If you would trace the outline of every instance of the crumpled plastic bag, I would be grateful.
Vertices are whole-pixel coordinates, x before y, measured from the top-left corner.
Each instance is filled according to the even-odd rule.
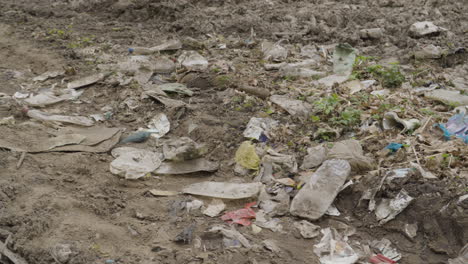
[[[320,264],[352,264],[356,262],[359,258],[359,256],[347,242],[347,236],[342,237],[335,229],[329,228],[325,228],[321,231],[323,235],[321,240],[318,244],[314,246],[314,252],[320,259]]]
[[[253,223],[249,220],[251,219],[255,219],[256,215],[255,211],[251,208],[253,206],[257,203],[255,202],[251,203],[246,204],[245,208],[240,209],[233,211],[228,212],[224,214],[221,218],[222,220],[227,222],[228,223],[234,223],[239,224],[245,226],[249,226]]]
[[[250,141],[244,141],[240,146],[235,155],[235,161],[240,165],[245,168],[253,170],[258,170],[260,162],[260,159],[256,152],[255,147]]]
[[[351,139],[352,140],[346,140],[335,143],[333,147],[328,154],[328,159],[343,159],[348,161],[352,167],[353,171],[364,171],[371,170],[375,167],[375,163],[373,159],[363,155],[363,150],[359,141]]]
[[[448,140],[455,136],[456,137],[461,138],[464,142],[468,144],[468,115],[461,113],[453,116],[448,120],[446,124],[437,124],[438,127],[443,131],[445,139]]]
[[[162,161],[162,154],[154,152],[148,150],[140,149],[129,147],[120,147],[112,150],[112,154],[116,159],[110,163],[110,172],[117,175],[125,177],[127,179],[138,179],[155,170],[161,165]]]

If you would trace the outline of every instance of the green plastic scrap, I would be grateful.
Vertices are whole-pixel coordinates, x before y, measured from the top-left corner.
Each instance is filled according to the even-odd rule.
[[[260,163],[260,159],[255,150],[255,145],[254,145],[249,141],[244,141],[240,146],[235,155],[235,161],[240,165],[248,169],[254,170],[258,170]]]

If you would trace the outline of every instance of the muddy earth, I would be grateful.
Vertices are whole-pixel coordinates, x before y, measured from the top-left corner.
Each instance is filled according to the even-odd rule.
[[[466,113],[468,90],[468,5],[466,0],[348,0],[342,1],[322,0],[300,1],[285,0],[169,1],[133,0],[0,0],[0,243],[0,264],[92,263],[327,263],[315,252],[326,228],[333,228],[360,258],[346,263],[371,263],[370,258],[380,253],[397,261],[380,263],[437,264],[457,257],[461,248],[468,242],[468,145],[458,138],[447,141],[436,124],[443,124],[458,111]],[[339,214],[329,213],[309,222],[318,226],[317,234],[308,238],[298,230],[298,222],[305,220],[287,211],[267,213],[267,224],[259,222],[259,212],[266,210],[258,196],[242,199],[226,199],[224,212],[212,217],[202,214],[212,201],[210,197],[177,193],[171,196],[156,196],[152,190],[181,192],[188,185],[205,181],[247,183],[259,181],[269,164],[265,156],[280,154],[272,167],[273,182],[263,182],[269,194],[287,193],[286,207],[323,160],[312,166],[303,165],[309,148],[320,146],[327,152],[342,140],[353,140],[362,146],[362,155],[356,159],[354,149],[345,157],[354,168],[346,180],[350,185],[339,192],[333,203]],[[112,149],[130,147],[162,153],[164,146],[184,137],[204,145],[203,159],[218,164],[216,169],[177,174],[150,172],[137,179],[128,179],[112,172],[110,165],[115,159]],[[42,121],[30,116],[33,110],[62,115],[90,117],[97,132],[92,135],[104,137],[104,129],[116,129],[107,146],[97,149],[80,141],[50,146],[63,130],[77,128],[71,123]],[[241,167],[235,157],[242,142],[249,140],[243,134],[251,117],[274,119],[279,124],[259,139],[251,141],[260,160],[251,171]],[[339,43],[348,43],[356,52],[353,70],[347,81],[324,83],[321,78],[333,74],[334,48]],[[170,132],[159,138],[151,137],[143,142],[115,143],[142,128],[147,129],[150,122],[163,112],[170,122]],[[89,86],[71,89],[81,93],[52,104],[31,104],[26,101],[34,95],[50,91],[57,96],[68,95],[70,83],[95,74],[104,74]],[[399,197],[402,191],[414,199],[388,222],[379,221],[371,207]],[[258,202],[251,208],[258,214],[253,226],[227,223],[220,218],[223,213],[243,208],[250,202]],[[407,129],[400,123],[394,128],[382,129],[382,121],[388,112],[394,112],[404,120],[417,119],[420,126]],[[158,85],[181,82],[186,88],[185,92],[171,93],[166,103],[154,98]],[[434,100],[425,94],[432,89],[454,91],[461,103]],[[197,69],[178,63],[187,52],[197,52],[208,64]],[[431,21],[437,29],[418,35],[411,27],[415,22]],[[149,52],[139,47],[153,47],[179,39],[180,47]],[[209,230],[216,226],[240,232],[247,241]],[[304,69],[284,73],[283,65],[300,62],[314,61]],[[295,100],[296,108],[288,109],[273,99],[278,95]],[[267,46],[280,47],[282,56],[267,56]],[[381,250],[374,242],[389,240],[391,250]],[[393,152],[384,148],[392,142],[404,144]],[[59,72],[42,80],[34,78],[50,70]],[[408,169],[401,178],[393,177],[396,169]],[[354,166],[359,158],[368,161],[367,166]],[[365,80],[376,80],[369,86],[361,84]],[[167,67],[154,66],[156,61],[164,62]],[[320,156],[313,148],[308,156]]]

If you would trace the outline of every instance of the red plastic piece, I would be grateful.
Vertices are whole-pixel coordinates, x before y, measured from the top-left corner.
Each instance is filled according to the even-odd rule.
[[[377,254],[379,255],[374,256],[369,259],[370,262],[374,264],[394,264],[398,262],[391,260],[393,259],[388,258],[381,254]]]
[[[255,219],[256,215],[255,211],[251,208],[252,206],[256,205],[256,202],[252,202],[245,205],[245,208],[240,209],[233,211],[227,212],[220,218],[224,221],[228,223],[234,223],[239,224],[245,226],[249,226],[253,223],[248,219]]]

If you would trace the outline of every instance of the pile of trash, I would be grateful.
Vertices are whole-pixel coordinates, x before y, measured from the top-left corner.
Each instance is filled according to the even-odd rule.
[[[361,235],[357,227],[386,228],[395,221],[401,224],[399,230],[411,241],[424,237],[422,222],[409,220],[405,212],[420,199],[422,191],[414,183],[422,185],[435,182],[467,178],[468,113],[467,86],[462,91],[437,84],[413,88],[396,66],[383,66],[367,58],[348,43],[338,43],[330,47],[307,45],[298,50],[281,41],[275,43],[267,41],[257,44],[263,66],[262,73],[280,83],[277,90],[260,87],[256,80],[247,85],[237,84],[222,91],[233,94],[224,105],[227,109],[238,95],[243,100],[242,107],[249,108],[248,100],[261,101],[266,110],[247,117],[249,121],[241,125],[241,138],[234,142],[226,142],[234,151],[228,161],[219,159],[207,142],[211,139],[191,135],[198,125],[191,123],[185,133],[181,134],[182,120],[195,110],[193,103],[214,80],[235,70],[230,62],[210,57],[210,53],[185,48],[185,43],[178,39],[170,39],[153,47],[132,47],[98,66],[100,71],[78,77],[60,70],[44,72],[30,80],[31,85],[13,94],[1,94],[2,105],[11,105],[23,116],[13,115],[0,119],[0,149],[23,153],[19,168],[24,161],[24,156],[52,152],[87,152],[109,157],[108,171],[123,181],[147,181],[157,179],[163,182],[170,177],[189,177],[194,183],[179,182],[178,186],[149,188],[145,191],[151,198],[175,201],[171,206],[199,213],[199,217],[215,224],[204,230],[198,230],[195,223],[187,224],[171,241],[205,251],[246,248],[263,248],[278,255],[285,251],[281,241],[261,238],[260,232],[282,234],[293,231],[310,246],[310,250],[321,263],[397,263],[405,258],[403,249],[395,242],[377,233]],[[87,104],[85,94],[102,86],[123,87],[121,101],[75,112],[68,105]],[[408,35],[419,38],[448,31],[429,22],[417,22],[410,27]],[[377,39],[384,34],[380,28],[360,30],[362,39]],[[426,99],[442,111],[407,109],[408,104],[427,105]],[[462,209],[467,196],[457,192],[457,201],[448,202],[447,207]],[[137,119],[141,127],[130,127],[122,122],[124,117]],[[465,263],[466,245],[458,257],[449,263]],[[426,48],[415,55],[418,59],[436,58],[426,55],[431,49]],[[290,90],[290,79],[306,86]],[[354,219],[357,213],[366,218],[358,227]],[[157,105],[157,111],[149,111],[147,105]],[[222,43],[217,43],[220,51],[227,48]]]

